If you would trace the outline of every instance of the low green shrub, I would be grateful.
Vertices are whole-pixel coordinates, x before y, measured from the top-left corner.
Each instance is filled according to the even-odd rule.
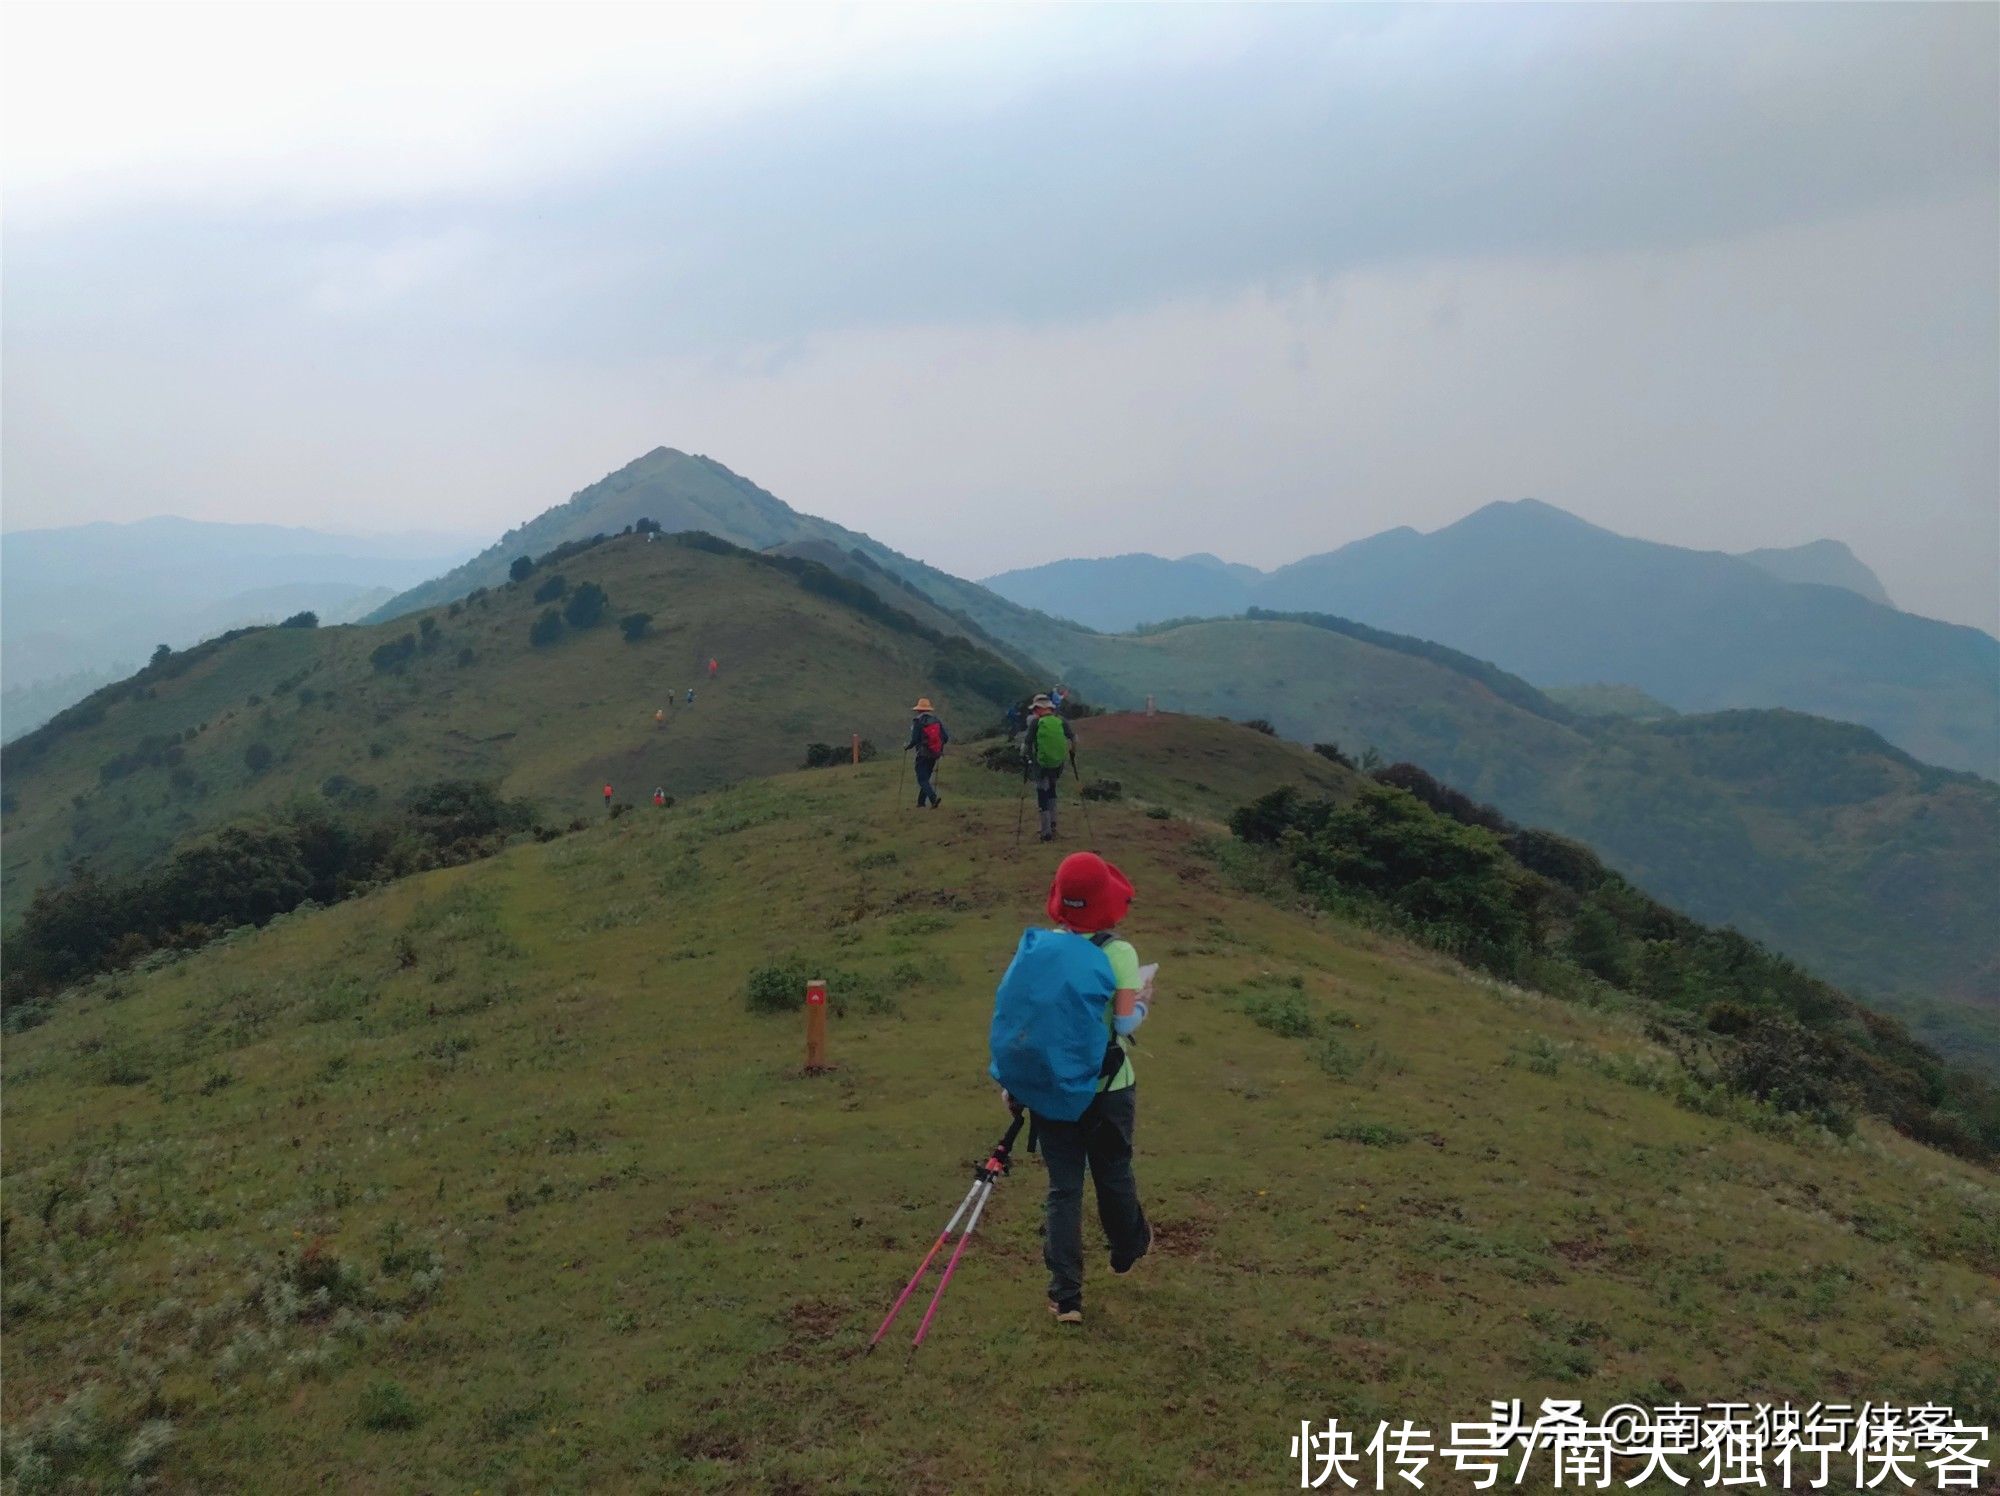
[[[381,1378],[370,1382],[363,1390],[356,1413],[356,1421],[364,1428],[373,1431],[406,1431],[416,1428],[422,1420],[420,1412],[405,1388],[393,1379]]]
[[[854,762],[853,744],[840,745],[813,742],[807,745],[803,765],[807,769],[830,767]],[[859,753],[861,762],[873,761],[878,755],[879,751],[871,740],[863,739],[860,744]]]
[[[1351,1122],[1338,1125],[1323,1134],[1327,1140],[1352,1142],[1366,1147],[1383,1148],[1399,1146],[1410,1141],[1412,1134],[1404,1130],[1383,1124],[1366,1122]]]
[[[868,1015],[891,1015],[900,1011],[894,998],[875,980],[841,967],[817,963],[795,954],[784,956],[754,968],[745,981],[745,1003],[754,1014],[795,1014],[804,1007],[808,981],[818,980],[826,982],[829,1009],[838,1017],[850,1008]]]
[[[1253,992],[1243,1000],[1243,1011],[1261,1027],[1286,1038],[1306,1038],[1312,1035],[1316,1027],[1311,1007],[1300,992]]]
[[[750,972],[745,985],[745,1002],[753,1013],[796,1013],[804,1005],[807,982],[820,974],[808,970],[805,963],[795,958],[785,958],[760,965]]]

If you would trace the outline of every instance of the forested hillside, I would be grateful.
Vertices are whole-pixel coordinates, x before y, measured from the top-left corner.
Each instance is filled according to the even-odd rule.
[[[6,750],[5,897],[14,916],[36,888],[81,860],[108,874],[135,868],[187,837],[310,790],[360,802],[391,798],[412,785],[445,778],[489,779],[557,821],[603,812],[601,786],[636,805],[659,787],[676,796],[797,766],[814,740],[845,746],[858,733],[892,752],[901,747],[911,702],[927,693],[968,730],[993,723],[1033,683],[1007,662],[918,622],[865,589],[808,561],[763,558],[720,542],[627,535],[549,557],[526,577],[382,626],[259,629],[161,657],[132,679],[101,691]]]

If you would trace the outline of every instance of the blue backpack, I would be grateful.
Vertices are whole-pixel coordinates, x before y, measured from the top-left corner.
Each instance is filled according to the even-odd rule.
[[[1018,1102],[1039,1117],[1062,1121],[1077,1121],[1096,1098],[1099,1081],[1122,1067],[1125,1051],[1107,1032],[1105,1013],[1117,990],[1112,968],[1101,947],[1110,934],[1087,937],[1062,931],[1032,928],[1026,931],[998,988],[990,1033],[990,1074]]]

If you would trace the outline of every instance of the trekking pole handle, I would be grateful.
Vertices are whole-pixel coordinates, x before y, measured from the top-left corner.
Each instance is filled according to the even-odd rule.
[[[1012,1108],[1012,1121],[1007,1131],[975,1172],[975,1177],[979,1179],[991,1179],[1011,1172],[1011,1149],[1018,1137],[1025,1120],[1025,1109],[1016,1103]]]

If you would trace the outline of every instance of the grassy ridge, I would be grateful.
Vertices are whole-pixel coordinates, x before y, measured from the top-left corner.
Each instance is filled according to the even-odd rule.
[[[857,551],[902,583],[876,589],[927,618],[1068,678],[1094,700],[1133,707],[1151,693],[1169,710],[1268,719],[1299,741],[1333,741],[1415,763],[1518,819],[1591,841],[1629,875],[1706,922],[1731,923],[1845,985],[1926,1015],[1926,1033],[2000,1061],[1981,1040],[1982,1024],[1951,1022],[1952,1005],[2000,1006],[2000,973],[1984,933],[2000,921],[2000,789],[1923,768],[1865,732],[1852,733],[1845,755],[1881,781],[1880,792],[1830,807],[1800,796],[1800,774],[1785,782],[1794,714],[1765,713],[1756,774],[1727,779],[1706,770],[1699,744],[1662,737],[1646,722],[1617,733],[1486,662],[1476,634],[1460,638],[1481,657],[1322,614],[1267,615],[1166,628],[1142,637],[1101,635],[912,560],[863,535],[795,510],[714,460],[658,448],[509,534],[475,561],[396,600],[384,615],[435,605],[502,576],[514,556],[650,517],[672,528],[701,527],[745,545],[782,548],[835,561]],[[1515,521],[1589,531],[1541,505],[1487,510],[1479,523]],[[1410,531],[1371,541],[1361,579],[1405,548],[1427,542]],[[1766,586],[1753,570],[1719,557],[1710,560]],[[1778,700],[1799,683],[1781,681],[1760,699]],[[1403,588],[1401,600],[1439,590]],[[1599,537],[1622,550],[1640,543]]]
[[[868,609],[811,588],[826,575],[808,566],[623,535],[467,603],[364,628],[257,630],[172,660],[80,708],[72,726],[54,724],[8,748],[4,895],[11,910],[79,858],[112,873],[139,867],[187,836],[334,782],[342,793],[392,797],[414,784],[443,777],[491,779],[558,821],[602,812],[601,784],[635,805],[660,786],[677,796],[797,766],[809,741],[845,743],[853,732],[899,748],[915,696],[929,693],[961,734],[998,719],[1007,699],[1030,684],[1015,671],[862,595]],[[539,650],[528,645],[530,627],[549,605],[534,598],[554,572],[574,587],[595,581],[611,598],[607,621]],[[634,610],[654,615],[648,634],[627,643],[612,620]],[[370,657],[407,636],[415,652],[396,669],[378,670]],[[104,765],[139,753],[150,740],[156,751],[132,772],[107,780]],[[249,755],[261,744],[271,762],[253,769]],[[714,682],[705,671],[712,655],[723,667]]]
[[[1432,956],[1268,899],[1213,825],[1113,801],[1091,807],[1096,836],[1140,886],[1129,933],[1164,972],[1141,1048],[1140,1175],[1161,1248],[1133,1280],[1112,1283],[1092,1257],[1087,1330],[1059,1341],[1040,1304],[1037,1164],[1006,1181],[919,1366],[857,1353],[1003,1119],[982,1071],[990,990],[1021,926],[1037,915],[1054,856],[1012,841],[1014,783],[957,758],[940,813],[900,810],[890,763],[750,783],[393,887],[96,989],[8,1046],[6,1420],[32,1451],[50,1449],[62,1399],[97,1384],[97,1419],[70,1408],[73,1467],[106,1473],[136,1447],[172,1487],[279,1489],[327,1468],[355,1487],[529,1491],[671,1484],[686,1489],[1160,1489],[1198,1480],[1276,1491],[1297,1481],[1285,1444],[1300,1418],[1408,1416],[1440,1427],[1500,1397],[1944,1399],[1993,1420],[2000,1201],[1992,1176],[1865,1125],[1854,1143],[1681,1110],[1634,1078],[1659,1059],[1633,1016],[1566,1006],[1474,979]],[[799,1022],[746,1010],[748,974],[785,954],[847,974],[836,986],[831,1077],[799,1078]],[[1174,722],[1095,733],[1081,724],[1091,770],[1166,797],[1212,776]]]

